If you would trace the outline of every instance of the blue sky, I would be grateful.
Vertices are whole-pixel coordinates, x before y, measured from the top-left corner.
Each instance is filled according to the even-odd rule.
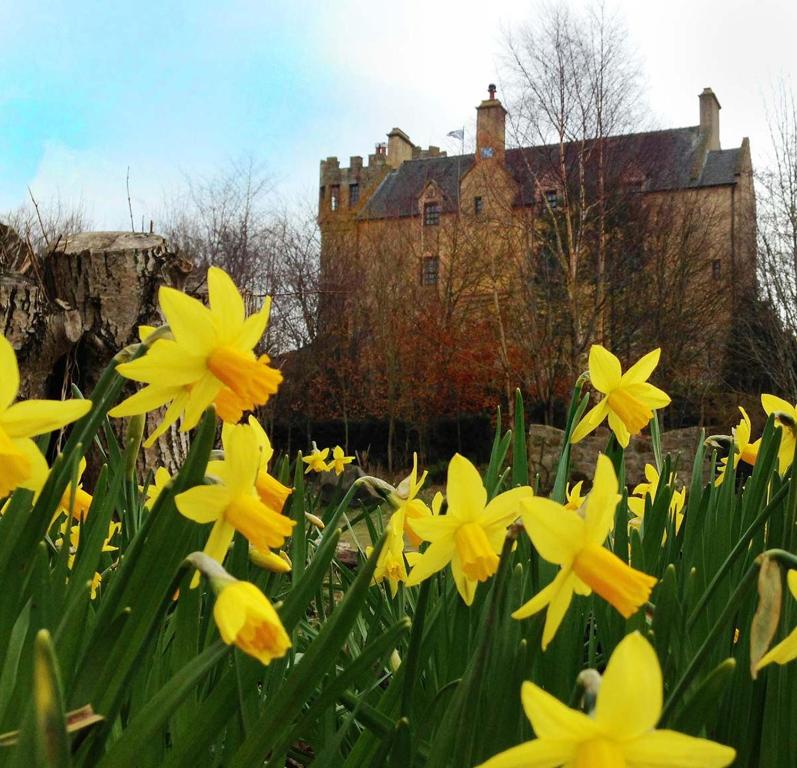
[[[268,171],[279,194],[291,204],[314,200],[319,160],[329,155],[367,154],[394,124],[403,127],[416,143],[446,145],[445,132],[469,122],[488,81],[498,79],[502,30],[533,15],[534,4],[509,0],[444,2],[357,0],[278,2],[271,0],[120,2],[0,0],[0,210],[9,210],[25,200],[28,184],[44,204],[56,199],[83,206],[97,228],[125,227],[128,217],[124,178],[129,165],[135,215],[158,219],[166,198],[173,196],[188,175],[206,175],[241,157],[252,156]],[[748,2],[705,0],[660,2],[616,0],[645,68],[653,124],[685,125],[697,122],[697,92],[711,84],[722,102],[722,139],[725,146],[737,146],[743,134],[752,136],[754,154],[766,143],[766,123],[762,102],[772,78],[794,68],[793,31],[797,26],[797,3],[758,0],[754,18]]]

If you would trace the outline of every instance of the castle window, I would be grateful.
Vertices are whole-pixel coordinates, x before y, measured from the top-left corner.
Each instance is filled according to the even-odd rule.
[[[721,259],[715,259],[712,263],[712,277],[715,279],[720,279],[721,275]]]
[[[357,204],[359,200],[359,183],[353,183],[349,185],[349,206],[351,207]]]
[[[323,203],[325,196],[325,186],[321,185],[319,191],[319,204]]]
[[[330,209],[334,211],[338,210],[340,198],[340,185],[332,185],[330,188]]]
[[[545,191],[545,195],[548,205],[552,208],[556,208],[558,205],[559,197],[556,189],[550,189]]]
[[[440,204],[435,202],[425,203],[423,210],[423,222],[424,226],[437,226],[440,222]]]
[[[421,284],[425,286],[430,286],[438,284],[439,270],[439,258],[428,256],[423,258],[421,276]]]
[[[474,215],[480,215],[483,210],[483,200],[481,196],[475,196],[474,199]]]

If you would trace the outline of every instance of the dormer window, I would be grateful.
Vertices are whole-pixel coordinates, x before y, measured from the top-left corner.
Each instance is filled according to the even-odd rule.
[[[340,197],[340,185],[331,185],[330,188],[330,211],[337,211],[339,207]]]
[[[349,185],[349,206],[352,207],[358,203],[359,199],[359,183],[353,183]]]
[[[475,196],[474,199],[474,208],[473,206],[474,215],[479,216],[483,211],[483,198],[480,196]]]
[[[424,226],[437,226],[440,222],[440,204],[436,202],[429,202],[424,204],[423,211],[423,222]]]

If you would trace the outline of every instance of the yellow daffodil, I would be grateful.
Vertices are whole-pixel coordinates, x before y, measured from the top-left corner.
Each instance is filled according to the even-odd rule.
[[[389,495],[388,499],[398,512],[403,512],[404,531],[407,535],[409,544],[414,547],[420,546],[421,540],[414,532],[407,521],[428,517],[432,514],[428,506],[417,496],[429,472],[424,471],[422,475],[418,480],[417,463],[417,454],[413,454],[413,467],[411,473],[399,483],[395,491]]]
[[[69,528],[70,544],[70,554],[68,560],[68,566],[71,570],[79,545],[81,530],[80,524],[75,523],[68,527],[68,521],[64,521],[59,528],[61,535],[58,546],[63,546],[67,528]],[[111,540],[121,531],[122,526],[122,522],[109,522],[108,533],[103,543],[101,550],[103,552],[110,552],[117,551],[118,547],[111,544]]]
[[[581,495],[581,490],[583,485],[583,481],[579,481],[571,489],[569,483],[567,484],[566,491],[566,502],[564,506],[568,509],[578,511],[584,502],[585,497]]]
[[[346,465],[354,461],[354,456],[346,456],[344,450],[339,446],[335,446],[332,453],[332,459],[329,465],[329,469],[334,470],[339,477],[344,471]]]
[[[155,472],[153,480],[147,488],[147,493],[144,506],[151,510],[154,506],[158,498],[172,480],[170,473],[163,467],[159,467]]]
[[[797,658],[797,626],[787,637],[768,651],[760,660],[756,666],[756,670],[760,670],[763,667],[773,662],[778,664],[783,665]],[[792,596],[797,600],[797,570],[789,570],[787,574],[787,583]]]
[[[60,501],[55,517],[63,513],[69,515],[71,510],[72,515],[78,522],[84,522],[88,511],[92,503],[93,499],[91,495],[84,490],[80,481],[87,465],[85,457],[80,459],[77,477],[77,485],[74,489],[74,494],[72,483],[67,487]]]
[[[537,738],[503,752],[484,763],[480,768],[555,768],[560,765],[581,768],[723,768],[735,760],[735,750],[718,743],[668,730],[655,728],[662,711],[663,683],[661,669],[654,648],[637,631],[623,638],[612,655],[601,681],[593,716],[571,709],[531,681],[523,684],[521,695],[524,710],[531,723]]]
[[[659,473],[653,465],[647,463],[644,470],[646,482],[638,484],[633,491],[633,495],[628,497],[627,501],[629,510],[636,518],[629,523],[635,527],[640,524],[645,512],[645,500],[647,496],[653,501],[657,493],[660,480]],[[686,489],[673,491],[669,507],[669,514],[675,517],[676,532],[680,530],[683,519],[683,508],[685,504]],[[670,482],[674,482],[675,478],[673,474]]]
[[[217,484],[196,486],[176,496],[175,501],[180,514],[199,523],[214,523],[204,550],[205,554],[219,562],[223,561],[236,529],[262,551],[281,547],[293,528],[294,521],[268,507],[261,499],[255,483],[262,466],[257,433],[250,425],[235,425],[223,430],[222,437],[224,460],[209,462],[208,474],[218,480]]]
[[[46,460],[31,438],[57,430],[85,415],[92,407],[91,401],[85,400],[56,401],[48,400],[31,400],[14,403],[18,393],[20,381],[19,371],[15,353],[9,341],[0,333],[0,499],[7,497],[17,486],[38,492],[46,480],[49,470]]]
[[[404,537],[406,513],[404,509],[399,509],[391,515],[386,528],[387,538],[376,564],[373,578],[375,585],[387,579],[392,597],[396,595],[399,583],[406,582],[407,578],[404,550]],[[374,547],[368,546],[366,550],[366,556],[370,557]]]
[[[224,423],[238,423],[244,413],[249,407],[248,403],[236,395],[226,384],[213,401],[219,416]],[[145,342],[156,331],[160,331],[159,337],[174,340],[174,337],[167,325],[159,329],[153,326],[142,325],[138,327],[140,341]]]
[[[781,440],[778,457],[780,474],[784,474],[794,461],[795,451],[797,444],[797,407],[774,395],[761,394],[761,403],[767,415],[775,414],[775,424],[781,428]]]
[[[741,461],[751,466],[755,464],[760,447],[761,439],[751,442],[752,426],[746,410],[740,406],[739,408],[742,418],[738,425],[732,430],[733,440],[733,467],[737,468]],[[723,481],[728,465],[729,457],[720,458],[718,475],[715,482],[718,486]]]
[[[64,538],[66,534],[67,527],[69,526],[70,546],[70,551],[67,560],[67,567],[71,570],[74,564],[79,544],[81,529],[80,524],[76,523],[68,526],[68,521],[64,521],[59,528],[61,537],[56,544],[59,548],[64,546]],[[111,544],[111,539],[121,530],[122,522],[110,522],[108,532],[101,549],[102,552],[113,552],[118,550],[118,547]],[[98,589],[102,581],[101,573],[95,572],[91,584],[91,600],[96,599]]]
[[[327,464],[326,460],[329,454],[329,448],[325,448],[321,451],[314,445],[311,453],[309,456],[303,457],[303,462],[308,465],[305,471],[305,475],[312,471],[315,472],[325,472],[331,470],[331,465]]]
[[[91,599],[94,600],[96,599],[99,587],[102,581],[102,576],[99,572],[95,572],[92,578],[91,587]]]
[[[406,522],[419,538],[431,544],[417,559],[407,581],[408,586],[416,585],[450,563],[453,577],[458,590],[467,605],[472,604],[478,583],[488,580],[496,571],[499,563],[499,555],[505,539],[507,526],[519,516],[521,500],[531,498],[533,494],[531,487],[515,488],[498,495],[488,503],[487,494],[478,471],[465,457],[456,453],[449,464],[446,492],[448,514],[411,519]]]
[[[555,634],[569,606],[574,594],[587,595],[594,591],[610,603],[627,619],[648,599],[656,579],[632,568],[602,545],[613,526],[616,507],[620,498],[617,479],[611,461],[604,455],[599,455],[592,489],[581,514],[551,500],[535,497],[521,502],[523,525],[540,555],[548,561],[562,566],[553,581],[513,614],[514,618],[521,619],[532,615],[547,607],[546,619],[542,637],[542,649],[546,648]]]
[[[159,292],[160,307],[171,331],[171,338],[158,338],[142,358],[117,366],[118,372],[127,378],[147,384],[144,388],[111,410],[111,416],[128,416],[148,412],[169,403],[162,422],[144,444],[148,447],[172,424],[181,418],[181,430],[190,430],[196,425],[204,410],[228,387],[230,393],[219,409],[223,418],[240,417],[241,412],[264,404],[275,393],[282,379],[281,372],[270,367],[268,356],[256,357],[253,350],[264,334],[268,320],[270,300],[265,301],[260,311],[246,318],[243,298],[228,275],[220,268],[212,267],[208,270],[209,307],[175,289],[162,286]]]
[[[290,639],[274,607],[265,595],[255,586],[249,582],[230,579],[220,589],[213,610],[214,619],[224,642],[228,644],[234,644],[244,652],[267,665],[274,659],[283,657],[291,646]]]
[[[660,349],[653,350],[642,358],[623,374],[617,357],[600,345],[592,345],[589,357],[589,376],[593,387],[605,396],[582,419],[573,431],[570,442],[577,443],[600,425],[607,416],[610,427],[622,447],[627,447],[631,436],[640,433],[653,417],[653,410],[667,405],[671,402],[668,395],[647,381],[660,360]]]

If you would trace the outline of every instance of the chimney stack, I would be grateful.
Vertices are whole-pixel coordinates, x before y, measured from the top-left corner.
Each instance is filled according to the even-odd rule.
[[[699,96],[700,108],[700,134],[705,137],[706,147],[707,151],[720,150],[720,134],[719,113],[721,106],[716,96],[710,87],[706,87]]]
[[[391,168],[396,169],[405,161],[412,159],[413,148],[414,146],[407,134],[397,127],[394,127],[388,135],[387,162]]]
[[[505,123],[506,111],[500,101],[495,97],[496,87],[492,82],[488,87],[488,99],[484,100],[477,108],[477,134],[476,138],[477,148],[477,162],[483,160],[494,158],[503,164],[505,157]]]

